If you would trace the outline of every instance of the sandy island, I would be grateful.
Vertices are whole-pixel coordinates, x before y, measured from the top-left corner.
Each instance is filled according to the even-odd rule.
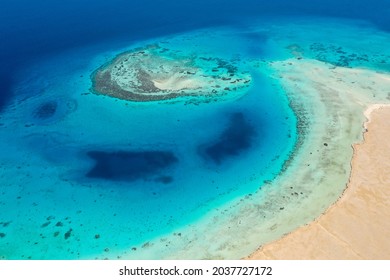
[[[131,101],[151,101],[172,99],[185,96],[191,96],[212,97],[226,95],[245,93],[250,85],[252,79],[250,73],[240,68],[238,64],[239,59],[225,59],[214,57],[204,57],[191,54],[184,55],[180,52],[161,47],[158,45],[150,45],[143,48],[137,49],[120,54],[111,61],[101,67],[94,72],[91,77],[93,82],[92,92]]]
[[[354,145],[354,153],[350,181],[344,195],[320,217],[310,224],[300,228],[277,241],[264,246],[250,256],[249,259],[390,259],[390,243],[388,239],[390,235],[390,161],[390,142],[386,140],[390,138],[390,105],[384,106],[373,105],[365,112],[368,120],[365,126],[367,131],[364,135],[364,143]]]

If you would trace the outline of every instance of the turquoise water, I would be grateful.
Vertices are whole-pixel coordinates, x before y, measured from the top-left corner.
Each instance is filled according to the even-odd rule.
[[[3,0],[0,14],[0,149],[0,259],[92,259],[103,256],[137,258],[150,241],[167,235],[179,237],[184,226],[200,224],[209,213],[269,186],[268,182],[280,174],[284,163],[292,154],[297,140],[296,119],[283,90],[269,71],[268,63],[293,57],[291,44],[298,44],[296,51],[303,51],[304,57],[328,62],[330,67],[366,67],[381,71],[389,71],[390,59],[388,38],[390,5],[388,0],[372,1],[369,6],[365,0],[341,1],[300,0],[289,3],[285,0],[265,1],[250,0],[208,1],[113,0],[109,1],[61,1]],[[154,43],[190,55],[240,60],[240,66],[251,74],[253,83],[247,92],[238,96],[229,94],[218,99],[198,98],[184,98],[162,102],[134,103],[91,93],[91,76],[94,71],[123,52]],[[366,20],[370,23],[356,23],[349,29],[343,18]],[[154,245],[154,253],[167,244],[160,242]],[[228,232],[225,240],[235,239],[234,233]],[[365,36],[354,37],[356,29]],[[285,206],[273,205],[270,211]],[[326,20],[322,16],[340,17]],[[197,231],[193,235],[211,234]],[[260,244],[250,244],[254,250]],[[264,208],[269,201],[264,197]],[[239,246],[244,240],[231,245]]]
[[[225,97],[220,100],[197,98],[185,98],[163,102],[136,103],[90,93],[91,81],[90,76],[93,71],[123,51],[152,42],[141,41],[134,43],[110,43],[72,50],[40,59],[19,72],[14,88],[17,97],[2,115],[1,144],[4,148],[1,159],[2,202],[0,206],[3,237],[1,256],[8,259],[66,259],[93,258],[100,253],[139,249],[151,239],[167,233],[173,233],[181,227],[197,221],[210,211],[233,199],[256,192],[267,180],[275,178],[293,149],[296,138],[296,119],[282,90],[250,63],[254,54],[261,58],[277,55],[267,44],[266,38],[235,30],[216,28],[152,40],[185,53],[199,55],[215,55],[226,58],[239,57],[253,78],[253,83],[247,93],[238,97]],[[254,49],[253,40],[258,43]],[[223,48],[228,43],[230,48]]]

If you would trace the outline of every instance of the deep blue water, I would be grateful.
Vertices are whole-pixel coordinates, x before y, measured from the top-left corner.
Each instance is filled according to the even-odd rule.
[[[364,19],[370,21],[385,30],[390,30],[390,0],[332,0],[328,1],[318,0],[299,0],[295,1],[277,0],[272,1],[260,0],[224,0],[174,1],[152,0],[134,0],[130,1],[122,0],[102,1],[70,0],[65,2],[57,0],[2,0],[0,12],[0,93],[0,110],[12,97],[11,91],[14,71],[19,67],[30,60],[61,50],[80,46],[124,36],[135,39],[142,39],[208,26],[229,23],[248,17],[276,16],[285,15],[317,15]]]
[[[158,172],[163,169],[177,162],[178,160],[172,152],[160,151],[127,152],[121,151],[108,153],[103,151],[90,151],[87,155],[95,161],[94,166],[89,170],[86,176],[90,178],[99,178],[112,181],[121,180],[128,182],[136,181],[142,179],[147,179],[153,176],[156,176],[156,180],[168,183],[170,176],[159,176]]]
[[[229,124],[221,134],[216,140],[210,143],[201,144],[199,147],[199,152],[201,156],[207,160],[219,165],[221,164],[228,158],[236,156],[239,156],[242,151],[249,149],[252,143],[252,138],[254,138],[256,131],[254,127],[248,123],[244,116],[242,112],[231,114]]]

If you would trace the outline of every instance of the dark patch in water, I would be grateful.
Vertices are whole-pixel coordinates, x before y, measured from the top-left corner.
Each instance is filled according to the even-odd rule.
[[[160,182],[164,184],[169,184],[173,182],[173,177],[169,176],[163,176],[156,178],[155,182],[156,180],[156,182]]]
[[[38,104],[33,107],[28,116],[28,121],[33,121],[33,124],[27,123],[27,127],[34,125],[45,125],[60,121],[66,117],[71,113],[76,112],[78,104],[76,100],[68,98],[58,98],[54,100],[53,99],[47,100]],[[32,120],[30,119],[32,115]]]
[[[67,239],[70,237],[73,230],[71,229],[70,229],[64,234],[64,238]]]
[[[52,222],[49,221],[47,222],[46,222],[40,226],[43,228],[46,227]]]
[[[42,119],[47,119],[51,117],[56,113],[58,105],[56,101],[50,101],[43,103],[35,109],[34,114],[33,112],[35,118]]]
[[[264,51],[263,47],[265,44],[268,38],[266,34],[265,33],[257,32],[246,32],[241,34],[242,37],[247,40],[246,49],[247,47],[247,54],[251,56],[257,57],[262,56],[264,55]]]
[[[86,175],[88,178],[97,178],[115,181],[135,181],[141,179],[145,180],[156,175],[159,171],[172,165],[178,161],[176,157],[172,152],[158,151],[135,152],[121,151],[115,152],[91,151],[86,154],[95,161],[95,165],[91,169]],[[169,176],[159,176],[159,178],[167,178],[160,181],[163,183],[169,183],[171,180]]]
[[[251,147],[252,140],[256,133],[254,127],[248,123],[243,114],[239,112],[232,115],[228,126],[214,143],[211,144],[201,145],[199,149],[201,156],[207,160],[210,160],[216,164],[220,165],[224,161],[231,157],[238,156],[242,152],[246,150]]]

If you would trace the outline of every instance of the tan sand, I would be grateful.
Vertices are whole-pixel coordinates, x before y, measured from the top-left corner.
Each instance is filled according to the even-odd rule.
[[[390,234],[390,141],[390,106],[383,106],[373,105],[366,112],[369,122],[365,125],[368,130],[364,136],[364,143],[355,145],[350,181],[344,195],[320,217],[309,225],[300,228],[277,241],[264,246],[250,256],[249,259],[390,259],[390,243],[388,238]]]

